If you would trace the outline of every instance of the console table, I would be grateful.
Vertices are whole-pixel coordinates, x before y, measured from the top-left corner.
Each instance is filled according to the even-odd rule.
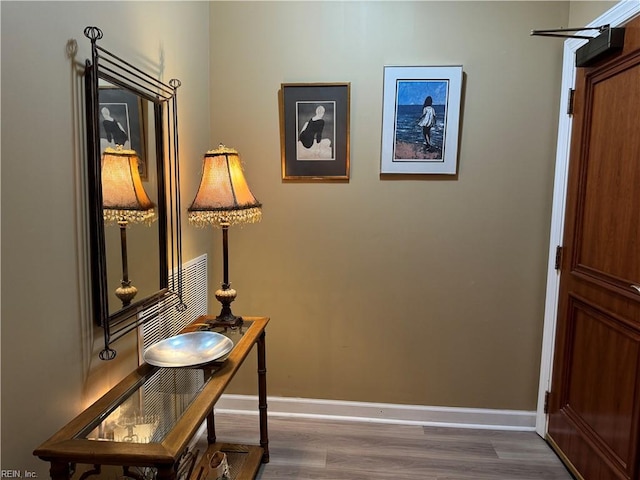
[[[261,464],[269,462],[266,391],[265,328],[269,319],[264,317],[245,317],[241,327],[216,327],[211,329],[229,337],[234,341],[234,347],[225,359],[192,368],[161,368],[144,363],[34,451],[34,455],[50,463],[50,475],[53,480],[67,480],[72,478],[77,463],[95,466],[78,477],[81,480],[100,474],[103,465],[122,466],[124,476],[140,479],[153,478],[158,480],[197,479],[203,475],[209,456],[218,450],[227,453],[232,479],[254,479]],[[227,444],[217,441],[213,407],[255,344],[257,346],[259,405],[259,446]],[[189,451],[189,444],[206,418],[208,447],[197,463],[194,453]],[[204,322],[215,317],[201,316],[185,328],[183,333],[201,329]]]

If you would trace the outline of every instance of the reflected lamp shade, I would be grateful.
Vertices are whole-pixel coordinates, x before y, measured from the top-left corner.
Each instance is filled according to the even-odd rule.
[[[138,158],[136,152],[131,150],[107,148],[103,156],[101,170],[104,220],[108,222],[151,223],[156,217],[155,205],[149,198],[143,186],[138,169]]]
[[[198,226],[212,225],[217,227],[256,222],[261,220],[261,204],[255,197],[250,190],[244,175],[240,158],[238,152],[234,149],[221,145],[216,149],[208,151],[204,156],[201,182],[196,195],[188,211],[188,218],[191,223]]]
[[[115,290],[115,295],[121,300],[123,308],[129,305],[139,290],[130,282],[128,271],[127,237],[126,232],[129,223],[144,223],[149,224],[156,219],[155,206],[148,196],[143,186],[138,169],[138,158],[136,152],[119,147],[115,149],[107,148],[104,153],[101,167],[103,206],[103,214],[105,223],[117,223],[120,230],[122,269],[122,277],[120,286]]]

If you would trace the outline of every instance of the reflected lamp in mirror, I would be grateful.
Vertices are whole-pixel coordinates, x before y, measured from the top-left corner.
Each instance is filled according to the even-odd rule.
[[[236,297],[236,290],[232,289],[229,281],[228,266],[228,228],[232,225],[257,222],[262,219],[261,204],[251,192],[244,176],[242,165],[238,152],[234,149],[221,145],[216,149],[208,151],[204,156],[201,182],[194,200],[188,211],[189,222],[197,226],[203,227],[209,225],[221,228],[223,236],[223,281],[220,289],[215,292],[216,299],[222,304],[221,312],[211,323],[216,325],[235,326],[242,324],[242,317],[235,316],[232,312],[230,306]]]
[[[122,268],[122,274],[121,285],[115,290],[115,294],[121,301],[123,307],[129,305],[137,293],[137,288],[133,286],[128,275],[127,244],[126,234],[127,226],[132,223],[140,223],[151,224],[156,218],[155,204],[150,200],[143,186],[138,169],[138,157],[135,151],[118,148],[106,148],[102,160],[102,187],[104,220],[106,224],[117,224],[120,229]]]

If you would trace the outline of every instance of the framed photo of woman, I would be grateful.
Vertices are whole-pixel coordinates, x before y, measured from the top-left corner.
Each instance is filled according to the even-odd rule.
[[[138,155],[138,169],[142,179],[148,179],[146,148],[146,122],[147,118],[145,104],[140,97],[127,90],[112,86],[100,86],[99,91],[99,130],[101,155],[107,147],[115,148],[119,145],[126,149],[134,150]]]
[[[456,174],[463,71],[461,66],[425,67],[404,67],[384,66],[383,98],[383,115],[381,157],[381,174]]]
[[[283,83],[279,95],[281,138],[281,151],[282,179],[294,181],[349,181],[350,83]]]

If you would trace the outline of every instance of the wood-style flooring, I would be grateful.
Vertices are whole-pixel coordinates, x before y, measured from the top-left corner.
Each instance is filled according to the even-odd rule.
[[[269,417],[270,463],[262,465],[257,480],[309,479],[358,480],[568,480],[573,478],[544,440],[534,432],[522,432],[414,426],[345,421]],[[218,440],[244,444],[258,444],[258,417],[249,415],[216,414],[216,427]],[[199,446],[206,448],[206,438],[199,440]]]

